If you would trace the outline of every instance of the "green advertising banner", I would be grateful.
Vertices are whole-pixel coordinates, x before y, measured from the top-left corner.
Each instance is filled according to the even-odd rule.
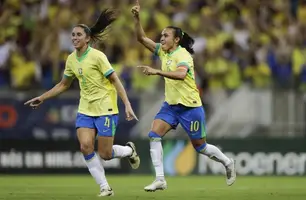
[[[233,158],[236,162],[237,174],[242,175],[285,175],[289,176],[298,175],[306,175],[306,139],[302,138],[303,139],[246,139],[234,140],[230,139],[218,140],[210,140],[209,143],[216,145],[228,156]],[[216,175],[225,173],[224,167],[221,164],[211,160],[207,157],[196,152],[189,140],[163,140],[164,158],[164,170],[166,175],[175,176],[177,175],[182,176],[194,174],[203,174]],[[151,163],[149,145],[149,141],[136,141],[137,148],[140,150],[141,164],[140,169],[134,172],[139,173],[146,174],[150,173],[155,174]]]

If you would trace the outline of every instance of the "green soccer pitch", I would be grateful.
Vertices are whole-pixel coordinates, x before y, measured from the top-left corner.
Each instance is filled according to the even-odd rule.
[[[306,196],[306,177],[237,177],[236,183],[232,186],[228,187],[223,176],[199,176],[177,177],[167,177],[168,189],[164,191],[159,191],[147,193],[142,189],[145,185],[150,184],[153,179],[153,176],[133,176],[135,175],[123,176],[120,175],[116,176],[107,176],[108,180],[115,193],[114,197],[99,197],[106,198],[128,200],[182,200],[187,199],[226,200],[226,199],[241,200],[305,200]],[[95,183],[93,179],[88,175],[76,176],[72,175],[28,176],[20,176],[16,175],[12,176],[0,175],[0,200],[81,200],[98,199],[97,195],[99,191],[99,187]]]

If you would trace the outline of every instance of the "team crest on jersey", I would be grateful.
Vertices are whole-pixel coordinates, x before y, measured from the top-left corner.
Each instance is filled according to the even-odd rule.
[[[172,60],[167,60],[166,65],[170,65],[172,62]]]
[[[81,76],[82,74],[82,68],[78,68],[78,71]]]

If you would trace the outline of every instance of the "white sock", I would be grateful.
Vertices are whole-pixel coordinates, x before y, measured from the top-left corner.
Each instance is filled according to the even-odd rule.
[[[213,160],[214,160],[221,163],[225,166],[228,166],[231,162],[231,161],[226,155],[222,153],[220,149],[213,145],[209,144],[207,144],[205,148],[201,153],[207,156]]]
[[[162,145],[161,141],[150,141],[150,152],[152,163],[155,169],[156,177],[157,180],[164,180],[164,176],[163,161],[163,152]]]
[[[132,154],[132,150],[133,151],[131,147],[127,146],[115,145],[113,145],[113,158],[123,158],[129,156],[133,155]]]
[[[105,172],[103,167],[100,161],[99,155],[98,157],[95,153],[95,152],[92,153],[86,156],[84,156],[85,162],[87,166],[89,171],[95,180],[96,182],[100,187],[100,189],[104,188],[104,187],[108,186],[108,183],[105,176]]]

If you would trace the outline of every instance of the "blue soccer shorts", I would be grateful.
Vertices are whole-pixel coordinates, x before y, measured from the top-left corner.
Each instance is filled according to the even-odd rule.
[[[114,137],[118,123],[118,114],[112,115],[98,116],[96,117],[88,116],[84,114],[78,113],[76,119],[76,128],[87,128],[96,129],[97,131],[98,136],[113,137]]]
[[[187,107],[183,105],[179,104],[180,105],[170,105],[166,102],[164,102],[160,110],[157,114],[155,118],[156,119],[160,119],[171,125],[173,129],[177,129],[176,128],[179,123],[187,133],[191,140],[192,139],[200,139],[206,137],[205,117],[205,113],[203,107]]]

